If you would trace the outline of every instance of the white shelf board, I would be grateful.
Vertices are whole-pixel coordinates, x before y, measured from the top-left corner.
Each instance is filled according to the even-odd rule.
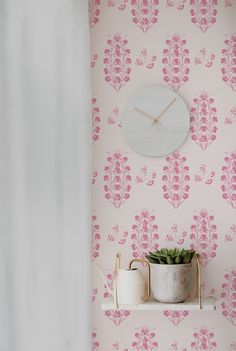
[[[189,310],[187,311],[194,310],[200,310],[199,305],[199,301],[196,297],[195,299],[187,300],[185,302],[179,303],[162,303],[154,300],[150,300],[142,304],[132,305],[119,305],[119,309],[122,310],[138,310],[142,311],[159,310]],[[216,309],[216,306],[215,301],[213,298],[209,297],[210,298],[202,298],[202,310],[206,310],[211,311]],[[102,310],[116,310],[116,307],[114,303],[114,300],[108,298],[103,301],[102,306]]]

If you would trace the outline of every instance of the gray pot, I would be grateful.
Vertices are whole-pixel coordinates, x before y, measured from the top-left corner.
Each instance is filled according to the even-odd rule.
[[[188,264],[176,264],[172,265],[158,264],[151,264],[151,289],[153,296],[157,301],[165,303],[175,303],[182,302],[188,298],[190,294],[191,280],[192,264],[190,263]]]

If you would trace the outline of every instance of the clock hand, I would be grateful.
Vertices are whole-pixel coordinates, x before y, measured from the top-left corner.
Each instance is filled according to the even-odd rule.
[[[160,123],[159,121],[163,115],[170,107],[176,100],[176,97],[175,99],[171,101],[165,109],[154,119],[154,121],[151,126],[155,125],[156,123]]]
[[[140,113],[153,120],[154,122],[155,120],[155,118],[154,118],[145,112],[140,109],[135,107],[134,110]],[[157,123],[161,123],[159,122],[157,121]]]

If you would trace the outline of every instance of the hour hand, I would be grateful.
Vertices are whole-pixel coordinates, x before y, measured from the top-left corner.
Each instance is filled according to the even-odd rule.
[[[151,121],[155,121],[155,118],[154,118],[150,115],[140,109],[135,107],[134,110],[138,112],[151,119],[153,120]],[[156,123],[160,123],[158,120]]]
[[[160,114],[155,118],[154,119],[154,123],[153,121],[152,126],[156,124],[156,123],[160,123],[160,120],[163,115],[171,106],[176,100],[176,98],[172,100]]]

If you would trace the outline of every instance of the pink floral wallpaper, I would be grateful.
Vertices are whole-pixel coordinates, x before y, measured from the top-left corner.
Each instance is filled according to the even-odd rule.
[[[91,257],[93,268],[93,286],[91,299],[93,310],[93,325],[92,342],[94,351],[236,351],[236,263],[235,259],[236,237],[236,0],[89,0],[89,11],[91,34],[92,107],[94,160],[92,181],[93,197],[92,234]],[[201,254],[202,280],[202,291],[205,296],[214,296],[217,301],[217,310],[213,312],[172,311],[168,310],[156,312],[120,311],[101,311],[101,300],[111,295],[94,266],[96,262],[103,268],[111,288],[116,251],[122,253],[122,266],[126,266],[132,257],[144,257],[149,250],[155,250],[163,246],[192,247]],[[189,108],[191,126],[187,140],[179,150],[163,158],[148,158],[135,153],[125,142],[122,134],[121,115],[129,97],[139,88],[153,84],[161,85],[174,90],[184,98]]]

